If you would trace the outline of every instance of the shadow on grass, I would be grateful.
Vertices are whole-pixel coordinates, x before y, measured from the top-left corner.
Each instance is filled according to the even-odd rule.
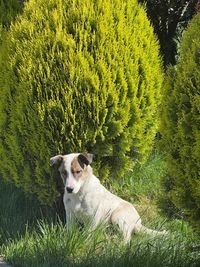
[[[31,229],[36,224],[38,219],[43,219],[43,218],[56,221],[55,209],[46,206],[42,206],[33,195],[25,194],[21,189],[17,188],[11,183],[7,183],[0,178],[0,246],[9,240],[14,239],[21,236],[25,234],[27,228]]]

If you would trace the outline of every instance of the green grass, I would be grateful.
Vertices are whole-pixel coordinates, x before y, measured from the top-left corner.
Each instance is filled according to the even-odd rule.
[[[26,194],[21,190],[17,188],[12,184],[4,182],[0,177],[0,246],[8,240],[19,237],[25,233],[27,228],[34,228],[34,226],[37,222],[38,219],[47,218],[55,219],[54,210],[40,205],[39,203],[33,196]]]
[[[152,266],[176,266],[187,267],[197,266],[200,262],[198,258],[198,253],[190,252],[195,243],[194,238],[192,238],[190,230],[186,227],[182,227],[182,225],[174,223],[172,228],[177,229],[165,237],[153,237],[141,235],[134,236],[130,244],[125,246],[121,241],[121,235],[117,232],[102,227],[91,233],[88,227],[81,231],[75,226],[70,229],[61,224],[52,224],[40,222],[37,229],[32,232],[27,231],[25,235],[20,239],[10,241],[3,249],[7,259],[17,267],[51,267],[55,266],[59,267],[70,266]]]
[[[112,185],[110,189],[115,191],[120,196],[134,202],[140,201],[141,197],[145,196],[146,197],[151,200],[157,197],[158,192],[161,188],[160,183],[161,178],[165,175],[167,171],[166,169],[166,165],[164,161],[164,157],[155,151],[150,157],[145,164],[141,165],[139,163],[135,165],[133,169],[130,169],[128,173],[121,179],[117,181],[113,181]]]
[[[166,229],[170,233],[166,236],[155,237],[139,234],[133,236],[130,244],[124,245],[122,241],[122,237],[117,228],[101,226],[96,230],[91,233],[89,225],[81,229],[74,225],[68,229],[61,221],[55,219],[56,215],[52,211],[46,212],[33,197],[29,198],[21,191],[0,181],[0,210],[1,214],[0,219],[0,254],[4,255],[6,259],[16,267],[45,267],[90,266],[127,267],[131,266],[146,267],[193,267],[200,266],[200,260],[199,241],[188,224],[181,220],[170,220],[160,214],[156,204],[156,200],[160,190],[160,180],[166,172],[166,170],[163,158],[159,154],[154,153],[146,164],[142,166],[138,164],[134,169],[134,171],[130,170],[129,174],[119,181],[114,181],[108,185],[109,189],[135,204],[140,213],[145,225],[157,229]]]

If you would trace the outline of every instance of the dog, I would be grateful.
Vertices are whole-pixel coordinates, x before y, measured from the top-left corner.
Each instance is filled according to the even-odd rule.
[[[142,225],[140,216],[132,204],[111,193],[101,184],[99,179],[94,174],[91,166],[93,155],[91,154],[72,153],[67,155],[57,155],[51,158],[50,161],[51,165],[57,165],[57,167],[63,180],[65,187],[63,199],[66,213],[66,223],[69,224],[75,220],[81,218],[90,219],[92,229],[95,229],[100,223],[109,222],[118,225],[123,234],[124,240],[126,243],[130,241],[132,233],[143,232],[149,234],[165,234],[166,230],[161,232],[149,229]]]

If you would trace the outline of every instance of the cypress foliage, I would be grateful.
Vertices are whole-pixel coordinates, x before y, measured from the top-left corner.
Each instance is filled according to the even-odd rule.
[[[23,7],[23,1],[21,0],[0,0],[0,46],[3,38],[4,33],[5,32],[3,31],[8,29],[11,23],[20,12],[22,11]]]
[[[3,26],[3,27],[8,28],[13,20],[16,16],[19,12],[20,13],[23,7],[23,0],[0,0],[0,21]]]
[[[7,39],[4,44],[7,50],[3,60],[3,65],[4,73],[0,74],[0,84],[3,93],[0,102],[0,123],[1,137],[0,152],[0,171],[3,177],[14,180],[17,185],[21,186],[26,190],[36,193],[41,201],[50,201],[55,199],[57,195],[56,183],[49,165],[49,157],[59,153],[81,152],[88,151],[96,155],[96,170],[101,176],[106,177],[110,174],[114,177],[120,176],[131,166],[132,159],[144,161],[151,149],[158,122],[158,106],[160,102],[160,91],[162,80],[162,72],[158,44],[144,10],[135,0],[70,0],[66,1],[42,0],[30,0],[25,6],[23,13],[12,26]]]
[[[163,100],[163,117],[161,130],[162,134],[162,146],[167,153],[167,161],[169,168],[169,177],[164,180],[166,194],[165,199],[172,203],[177,209],[181,210],[182,214],[200,231],[200,13],[193,18],[193,19],[183,37],[180,49],[180,60],[176,67],[170,69],[167,80]]]

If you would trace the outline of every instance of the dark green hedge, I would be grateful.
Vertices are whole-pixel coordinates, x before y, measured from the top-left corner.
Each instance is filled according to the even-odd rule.
[[[180,49],[180,61],[174,68],[170,68],[168,72],[163,100],[162,125],[161,129],[162,135],[162,150],[166,151],[169,176],[164,181],[166,194],[165,197],[167,201],[172,203],[176,208],[180,210],[185,217],[200,231],[200,13],[193,19],[183,37]]]

